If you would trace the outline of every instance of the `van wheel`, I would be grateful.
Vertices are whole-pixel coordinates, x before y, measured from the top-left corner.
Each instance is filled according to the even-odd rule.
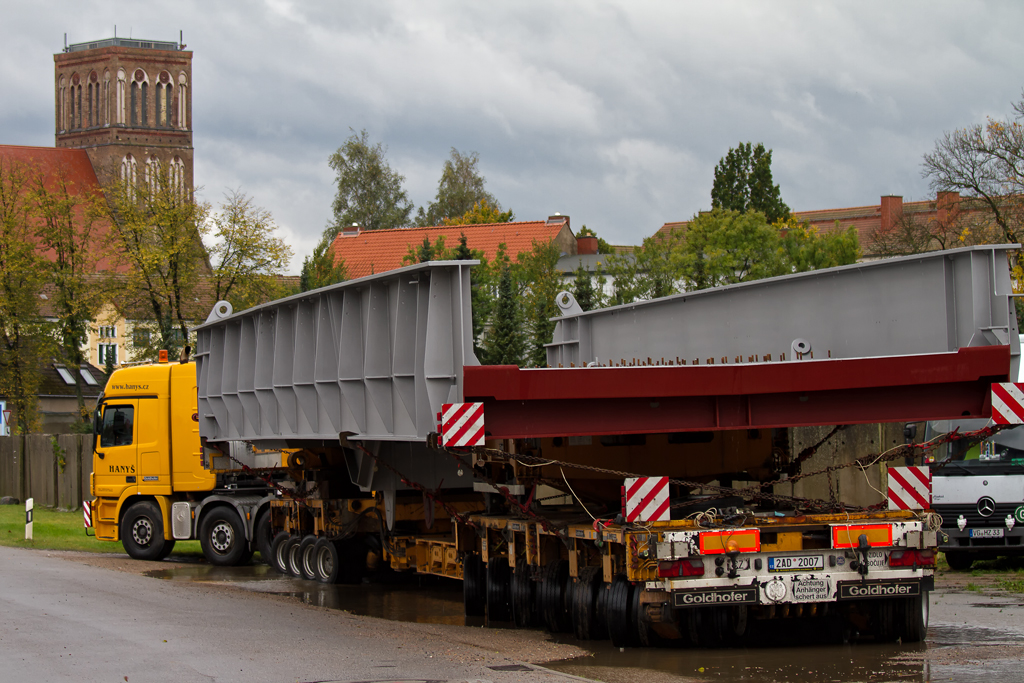
[[[951,569],[958,571],[966,571],[970,569],[973,563],[973,559],[970,553],[962,551],[948,551],[944,553],[945,558]]]
[[[141,501],[131,505],[122,518],[119,531],[124,549],[133,559],[154,561],[163,559],[173,546],[173,541],[164,540],[162,515],[156,504],[149,501]]]
[[[241,563],[245,557],[248,544],[240,518],[232,509],[225,507],[217,507],[205,515],[200,525],[200,540],[203,554],[210,563],[217,566],[234,566]]]

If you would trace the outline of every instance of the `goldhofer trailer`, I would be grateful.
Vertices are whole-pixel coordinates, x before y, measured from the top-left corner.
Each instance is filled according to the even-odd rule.
[[[565,292],[546,369],[479,365],[471,352],[470,262],[431,262],[325,288],[234,314],[222,304],[197,331],[198,417],[206,461],[225,461],[225,444],[234,441],[294,451],[288,459],[289,483],[271,503],[272,559],[281,570],[325,581],[355,580],[375,553],[395,568],[462,579],[467,613],[574,632],[581,638],[609,637],[618,645],[680,639],[704,645],[742,641],[755,619],[819,618],[839,636],[855,628],[883,640],[924,638],[939,521],[926,510],[899,511],[782,496],[776,483],[808,476],[788,446],[787,427],[987,416],[990,385],[1016,375],[1019,353],[1005,245],[954,250],[777,278],[583,313]],[[858,466],[921,454],[912,449],[864,455]],[[230,466],[266,474],[233,457]]]

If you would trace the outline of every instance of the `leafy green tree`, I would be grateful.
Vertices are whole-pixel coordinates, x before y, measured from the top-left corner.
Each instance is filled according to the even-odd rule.
[[[801,222],[792,217],[783,223],[772,226],[781,231],[781,241],[784,252],[783,271],[802,272],[855,263],[861,255],[857,230],[851,226],[843,231],[836,221],[835,230],[823,233],[806,222]]]
[[[563,289],[561,273],[556,268],[560,255],[558,247],[552,242],[545,243],[534,241],[530,252],[520,253],[517,258],[517,275],[524,300],[524,314],[528,339],[526,362],[533,367],[545,367],[547,363],[547,354],[543,345],[551,342],[555,325],[551,319],[559,315],[559,310],[555,301],[558,293]]]
[[[478,170],[479,155],[475,152],[463,154],[453,147],[449,159],[444,163],[436,197],[425,209],[421,207],[418,211],[416,221],[421,226],[451,225],[444,221],[458,218],[473,210],[475,205],[484,202],[496,211],[500,213],[500,206],[493,196],[485,190],[485,179]]]
[[[13,414],[15,433],[24,435],[38,426],[38,390],[41,380],[41,367],[50,350],[50,338],[40,316],[40,294],[44,285],[47,266],[36,249],[32,227],[31,174],[26,165],[0,157],[0,394],[6,397]],[[21,480],[25,481],[23,466]]]
[[[484,344],[482,362],[489,365],[522,365],[526,349],[523,333],[523,322],[520,307],[520,293],[514,279],[511,268],[506,262],[500,270],[497,301],[495,307],[493,321]]]
[[[56,321],[56,351],[60,359],[69,369],[74,380],[79,412],[87,417],[80,368],[84,361],[84,350],[87,345],[89,323],[99,309],[103,290],[94,274],[103,250],[94,238],[93,228],[97,215],[95,208],[98,197],[77,190],[68,169],[59,165],[51,174],[33,173],[30,196],[32,217],[39,246],[47,256],[42,262],[45,266],[45,278],[52,287],[52,316]]]
[[[347,270],[344,261],[340,259],[336,261],[333,249],[333,238],[329,236],[330,231],[327,232],[313,250],[312,254],[304,259],[303,265],[300,276],[300,291],[308,291],[340,282],[347,279]]]
[[[138,334],[139,343],[134,349],[135,357],[152,358],[158,349],[166,349],[173,358],[188,341],[188,327],[203,318],[210,303],[203,298],[202,283],[211,271],[203,240],[208,231],[207,219],[209,205],[196,201],[192,192],[169,181],[168,168],[156,168],[145,182],[134,183],[130,180],[116,181],[106,188],[105,216],[110,222],[110,250],[122,272],[115,280],[114,304],[126,319],[149,321],[153,335]]]
[[[501,223],[511,222],[514,218],[513,210],[502,211],[496,206],[491,206],[485,199],[474,204],[472,208],[456,218],[444,218],[441,223],[446,226],[469,225]]]
[[[335,234],[344,227],[355,224],[367,230],[400,228],[408,226],[413,206],[403,188],[404,177],[389,166],[386,160],[386,148],[380,143],[371,145],[366,129],[357,134],[353,133],[338,150],[329,157],[329,165],[337,174],[336,182],[337,192],[333,203],[334,223],[332,227]]]
[[[213,267],[211,282],[215,301],[228,300],[237,311],[280,297],[284,293],[275,275],[288,265],[292,251],[282,238],[275,236],[277,227],[270,212],[255,205],[254,200],[238,190],[226,194],[224,201],[211,219],[213,245],[209,250]]]
[[[585,311],[589,311],[599,307],[599,296],[595,289],[591,274],[581,265],[575,270],[575,277],[573,287],[573,293],[576,300],[580,307]]]
[[[434,259],[434,251],[433,246],[427,236],[425,236],[423,242],[418,249],[416,253],[417,262],[421,263],[430,261]]]
[[[689,224],[679,250],[682,277],[688,290],[695,290],[778,275],[787,272],[783,251],[779,242],[779,231],[767,222],[763,214],[753,210],[744,212],[716,209],[696,216]]]
[[[677,292],[683,277],[680,247],[683,240],[683,231],[677,230],[668,234],[658,233],[644,239],[641,245],[628,254],[610,254],[606,260],[608,275],[613,278],[613,290],[610,303],[615,305],[667,296]]]
[[[755,146],[748,142],[730,149],[726,156],[722,158],[716,166],[712,194],[712,207],[745,213],[749,210],[761,211],[771,223],[788,218],[790,212],[788,206],[782,201],[779,186],[773,183],[771,168],[772,151],[765,149],[761,142]]]

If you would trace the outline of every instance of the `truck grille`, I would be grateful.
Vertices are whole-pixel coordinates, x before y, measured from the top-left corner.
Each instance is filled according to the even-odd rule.
[[[958,516],[962,515],[967,519],[967,528],[978,528],[1004,526],[1006,515],[1013,515],[1015,509],[1022,503],[997,503],[995,511],[990,517],[983,517],[978,512],[976,504],[935,505],[933,509],[943,517],[942,528],[956,529]]]

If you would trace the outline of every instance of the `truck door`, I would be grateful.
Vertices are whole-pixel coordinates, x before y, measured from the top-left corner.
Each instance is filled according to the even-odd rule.
[[[166,495],[171,494],[170,452],[167,436],[168,432],[166,412],[166,401],[163,402],[163,411],[158,398],[138,398],[137,429],[138,468],[137,475],[141,494]]]
[[[136,430],[139,403],[138,399],[116,399],[104,404],[94,468],[95,493],[97,497],[119,497],[126,488],[137,486],[137,470],[138,462]]]

